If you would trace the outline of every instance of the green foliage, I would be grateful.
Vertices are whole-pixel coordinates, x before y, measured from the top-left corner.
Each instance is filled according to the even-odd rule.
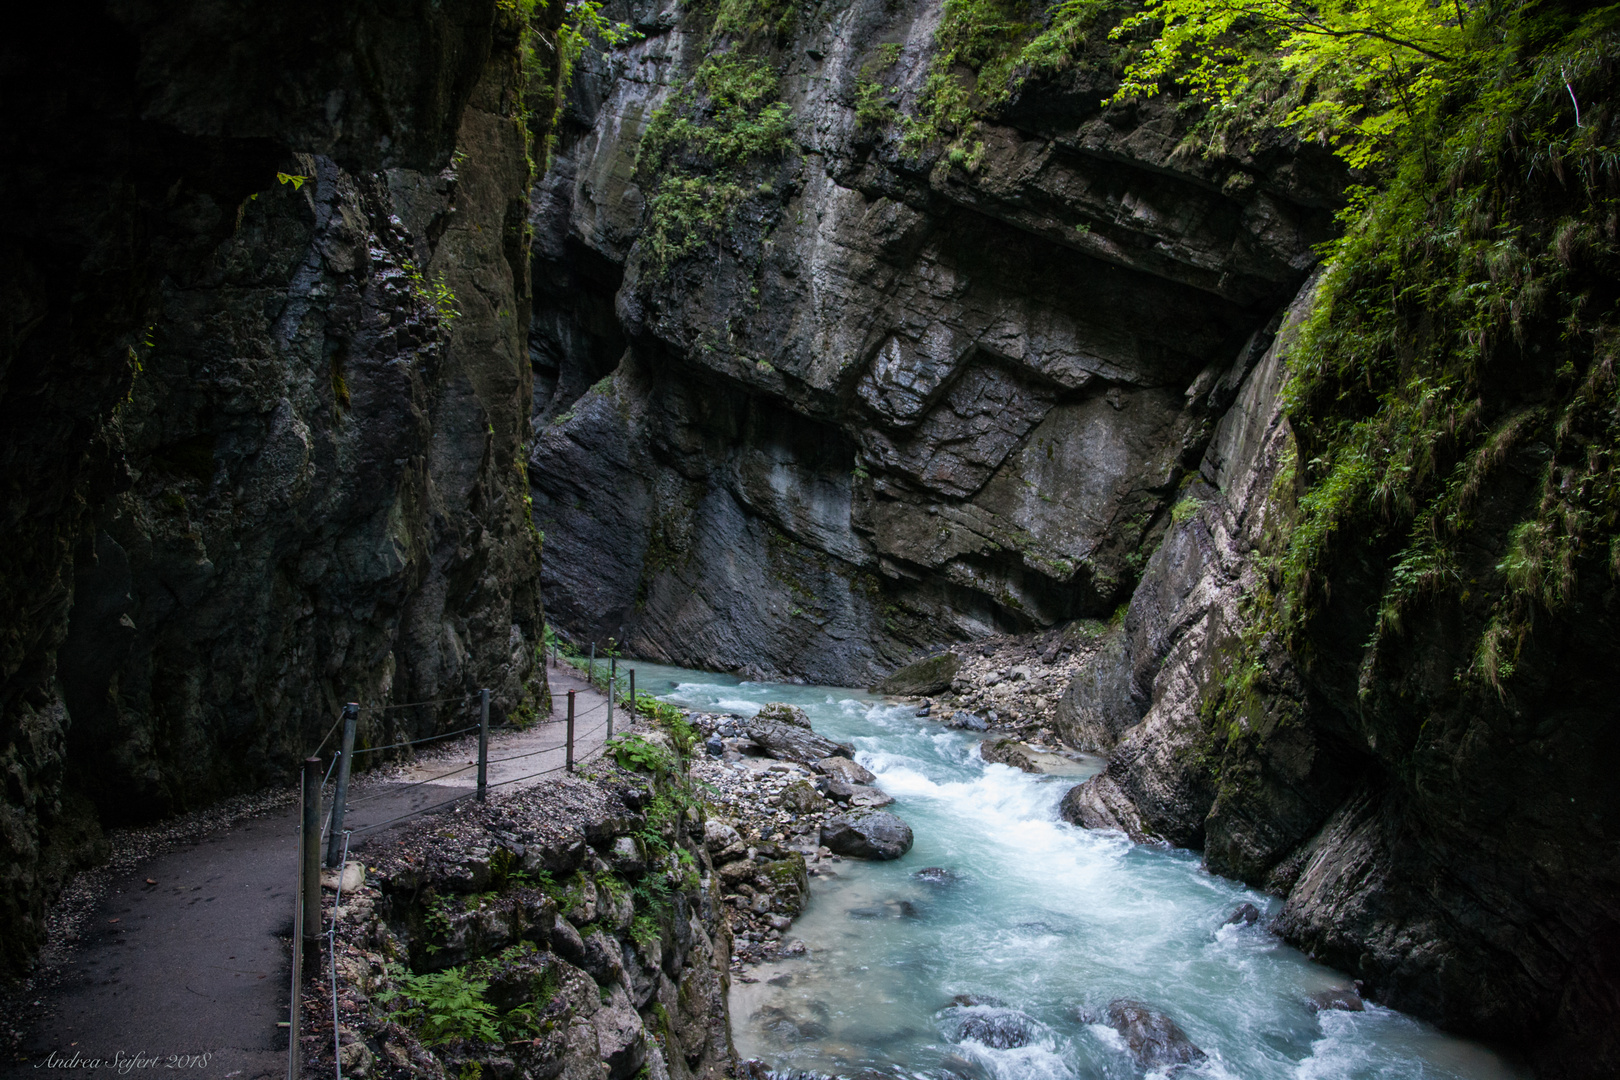
[[[661,933],[657,922],[648,915],[637,915],[630,926],[630,936],[644,956],[653,957],[659,956],[661,952]]]
[[[388,1018],[410,1028],[426,1046],[433,1046],[464,1038],[484,1042],[499,1041],[499,1013],[483,996],[489,985],[487,979],[469,978],[462,967],[453,967],[441,972],[422,975],[401,975],[399,990],[377,995],[383,1005],[404,998],[403,1006],[390,1014]]]
[[[402,268],[419,298],[433,307],[438,314],[441,324],[447,328],[461,313],[454,294],[448,285],[442,271],[431,280],[426,277],[412,260],[407,259],[402,261]]]
[[[530,157],[531,172],[545,165],[578,60],[590,49],[607,49],[639,39],[642,35],[627,23],[614,23],[602,13],[603,0],[499,0],[498,6],[524,25],[520,46],[520,62],[524,74],[525,92],[521,97],[526,129],[541,128],[545,138],[538,164]],[[548,16],[559,2],[566,6],[554,30]],[[537,124],[535,113],[544,117]]]
[[[780,78],[773,50],[790,35],[796,6],[791,0],[718,0],[707,39],[708,53],[688,80],[653,113],[637,153],[636,174],[651,191],[642,243],[652,265],[661,272],[707,245],[728,221],[732,212],[746,197],[771,193],[771,186],[755,179],[760,171],[792,150],[792,114],[779,98]]]
[[[1573,16],[1546,4],[1470,8],[1467,31],[1465,60],[1450,64],[1424,108],[1372,134],[1358,128],[1344,138],[1377,144],[1388,183],[1355,192],[1311,314],[1294,351],[1286,405],[1303,447],[1297,520],[1274,564],[1277,604],[1268,621],[1292,640],[1328,597],[1326,577],[1338,552],[1365,550],[1373,537],[1405,537],[1385,567],[1369,648],[1400,632],[1408,611],[1443,594],[1485,610],[1472,665],[1458,679],[1480,679],[1501,693],[1540,612],[1555,612],[1571,601],[1585,575],[1620,573],[1620,405],[1614,370],[1620,250],[1620,155],[1607,102],[1619,82],[1620,8]],[[1482,580],[1462,568],[1482,504],[1505,461],[1535,445],[1545,449],[1543,469],[1504,554]]]
[[[1468,51],[1470,28],[1460,3],[1449,5],[1426,0],[1317,0],[1309,5],[1290,0],[1147,0],[1142,9],[1124,20],[1111,34],[1116,39],[1157,25],[1157,35],[1129,62],[1113,103],[1153,96],[1172,81],[1189,90],[1196,101],[1217,108],[1252,107],[1255,88],[1276,86],[1278,75],[1302,92],[1277,122],[1337,148],[1353,166],[1365,168],[1384,161],[1409,126],[1418,121],[1445,90]],[[1486,20],[1485,12],[1475,12],[1475,24]]]
[[[1120,4],[1106,0],[1065,0],[1049,6],[1028,0],[946,0],[941,21],[935,33],[935,51],[918,105],[918,115],[906,119],[904,144],[913,150],[936,138],[970,139],[979,118],[1006,103],[1029,75],[1071,67],[1087,39]],[[950,163],[968,168],[969,151],[963,149],[963,155]]]
[[[879,46],[874,56],[864,63],[857,78],[856,89],[856,116],[859,127],[881,128],[895,121],[898,115],[895,105],[890,96],[897,92],[897,88],[885,85],[878,77],[881,73],[892,69],[899,59],[903,48],[900,43],[886,43]]]
[[[409,1028],[429,1047],[464,1039],[488,1043],[530,1038],[543,1032],[545,1006],[552,1000],[560,983],[555,967],[547,966],[532,979],[529,989],[531,998],[503,1014],[486,999],[490,970],[519,963],[537,952],[533,943],[519,942],[492,958],[430,974],[410,975],[397,965],[387,965],[387,972],[398,988],[379,993],[375,999],[382,1005],[400,1005],[386,1017]]]
[[[306,175],[289,174],[282,172],[277,172],[276,177],[279,184],[286,185],[291,185],[295,191],[300,190],[303,184],[314,177]]]
[[[620,767],[637,771],[645,771],[657,776],[664,776],[677,765],[668,751],[635,734],[616,735],[606,743],[605,753],[616,761]]]
[[[638,690],[633,706],[636,713],[650,718],[662,724],[670,724],[684,721],[684,713],[678,707],[660,700],[648,692]]]
[[[1020,48],[1036,28],[1034,7],[1022,0],[946,0],[941,21],[935,33],[936,50],[919,104],[920,115],[907,124],[906,143],[914,147],[936,137],[961,133],[988,107],[1008,97],[1018,71]]]
[[[1198,499],[1191,497],[1187,497],[1178,501],[1171,509],[1171,520],[1178,524],[1183,522],[1197,513],[1201,505]]]

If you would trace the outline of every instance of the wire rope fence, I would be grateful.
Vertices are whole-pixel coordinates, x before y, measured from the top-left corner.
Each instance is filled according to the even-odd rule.
[[[522,726],[506,721],[492,728],[489,721],[490,690],[484,689],[475,694],[379,706],[346,703],[302,768],[303,803],[298,842],[298,866],[288,1027],[289,1037],[287,1080],[300,1080],[300,1018],[303,981],[308,977],[320,978],[320,939],[326,938],[333,998],[334,1062],[337,1080],[341,1080],[341,1046],[338,1040],[335,910],[342,897],[342,878],[352,841],[408,820],[449,808],[471,798],[484,802],[488,791],[575,769],[604,755],[610,747],[616,703],[635,711],[634,670],[630,670],[631,696],[619,702],[616,657],[612,657],[607,678],[599,680],[588,667],[587,682],[607,696],[583,711],[576,711],[576,690],[567,691],[566,715],[544,722],[544,726],[566,725],[562,740],[493,759],[489,755],[489,734]],[[403,784],[392,784],[353,800],[346,798],[352,762],[362,756],[437,743],[478,732],[477,760]],[[354,743],[360,717],[458,703],[470,709],[478,704],[478,722],[444,732],[356,749]],[[453,796],[357,826],[345,821],[348,810],[402,795],[477,769],[476,785]],[[488,767],[563,751],[563,762],[522,775],[488,782]],[[323,862],[338,873],[332,917],[323,933],[320,870]],[[341,729],[340,746],[323,768],[321,754]],[[322,808],[335,771],[337,778],[335,792],[323,815]],[[581,731],[579,723],[604,711],[601,721]],[[583,742],[588,751],[576,760],[576,750]],[[591,741],[605,730],[604,740],[592,746]],[[551,656],[552,664],[560,666],[561,656]],[[324,861],[320,848],[328,840]]]

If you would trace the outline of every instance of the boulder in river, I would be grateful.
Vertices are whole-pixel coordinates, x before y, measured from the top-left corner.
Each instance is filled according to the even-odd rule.
[[[992,996],[967,993],[954,996],[951,1004],[958,1007],[967,1008],[979,1006],[1000,1007],[1005,1007],[1005,1002]]]
[[[811,766],[815,771],[832,779],[838,779],[852,785],[874,785],[877,776],[848,757],[834,756],[813,762]]]
[[[750,720],[747,729],[749,738],[769,756],[775,759],[809,765],[826,758],[836,756],[848,756],[853,752],[850,748],[817,735],[807,726],[801,726],[798,722],[779,719],[763,711]]]
[[[1314,1012],[1333,1010],[1358,1012],[1366,1009],[1363,1000],[1355,988],[1334,987],[1312,994],[1307,999],[1307,1006]]]
[[[1148,1070],[1168,1069],[1175,1066],[1195,1064],[1204,1060],[1207,1055],[1194,1044],[1170,1017],[1139,1001],[1127,999],[1117,999],[1109,1004],[1106,1015],[1106,1023],[1120,1034],[1137,1065]]]
[[[948,690],[962,663],[962,658],[952,651],[919,660],[897,670],[880,683],[877,689],[882,693],[906,696],[919,696],[940,693]]]
[[[973,713],[962,710],[957,710],[946,724],[950,728],[983,732],[988,731],[989,727],[988,721]]]
[[[912,877],[929,884],[940,886],[955,884],[962,880],[962,875],[946,868],[936,867],[926,867],[915,872]],[[958,999],[957,1004],[963,1003]]]
[[[764,704],[754,718],[781,722],[808,729],[812,726],[809,717],[802,709],[785,703],[776,702]]]
[[[1250,903],[1244,903],[1234,910],[1223,925],[1253,925],[1260,917],[1260,911],[1256,906]]]
[[[874,810],[883,808],[893,804],[896,800],[885,792],[878,788],[862,785],[854,785],[847,800],[851,808]]]
[[[784,788],[781,795],[781,804],[782,808],[796,814],[804,814],[817,812],[828,808],[827,800],[805,780],[798,780]]]
[[[1040,773],[1041,770],[1027,752],[1024,744],[1014,739],[1003,738],[986,740],[980,743],[979,749],[981,758],[988,763],[1001,763],[1028,773]]]
[[[992,1049],[1011,1049],[1028,1045],[1038,1037],[1039,1027],[1033,1019],[1018,1010],[1001,1007],[980,1006],[961,1010],[953,1018],[955,1031],[954,1042],[972,1041]]]
[[[896,815],[883,811],[844,814],[830,819],[821,826],[819,842],[838,855],[887,861],[901,857],[913,846],[913,834],[909,826]]]

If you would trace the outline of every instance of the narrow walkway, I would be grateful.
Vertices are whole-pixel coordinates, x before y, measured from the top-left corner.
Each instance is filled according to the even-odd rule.
[[[171,1075],[178,1065],[188,1076],[241,1080],[275,1080],[286,1076],[287,1030],[276,1026],[288,1017],[289,947],[297,882],[298,810],[294,808],[221,831],[184,848],[145,861],[111,887],[87,925],[82,941],[62,963],[59,982],[40,996],[45,1016],[26,1032],[19,1052],[0,1065],[0,1077],[38,1077],[63,1069],[124,1068],[123,1076]],[[606,735],[606,698],[569,667],[547,666],[554,699],[553,717],[524,731],[504,731],[490,738],[489,798],[543,781],[562,769],[566,690],[576,690],[576,764],[597,757]],[[421,757],[402,775],[359,778],[351,787],[351,810],[346,823],[359,839],[376,835],[401,816],[472,793],[476,784],[476,736],[458,738]],[[474,765],[443,779],[434,778],[469,761]],[[629,720],[615,709],[615,728]],[[171,1060],[170,1055],[197,1055],[192,1061]]]

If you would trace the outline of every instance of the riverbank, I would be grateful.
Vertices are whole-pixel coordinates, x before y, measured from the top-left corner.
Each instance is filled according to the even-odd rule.
[[[684,772],[666,751],[668,732],[642,724],[620,735],[618,760],[598,760],[575,775],[559,775],[523,790],[420,819],[359,846],[343,902],[329,909],[337,950],[335,993],[325,977],[305,984],[305,1077],[327,1076],[339,1055],[346,1075],[377,1078],[562,1077],[568,1080],[717,1080],[735,1071],[725,1008],[731,933],[721,910],[719,884],[703,842],[704,815]]]

